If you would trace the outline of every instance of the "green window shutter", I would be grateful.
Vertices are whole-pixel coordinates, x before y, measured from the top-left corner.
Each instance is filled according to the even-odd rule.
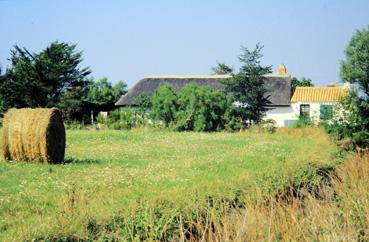
[[[333,115],[333,106],[331,105],[321,105],[320,108],[320,119],[323,120],[328,120],[332,119]]]

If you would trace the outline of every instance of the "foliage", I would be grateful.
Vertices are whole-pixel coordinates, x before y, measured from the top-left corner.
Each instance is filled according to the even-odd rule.
[[[297,77],[293,77],[291,80],[293,88],[294,87],[310,87],[314,86],[313,81],[309,78],[302,77],[300,81]]]
[[[5,77],[0,83],[0,99],[2,99],[6,110],[12,107],[22,108],[23,107],[48,107],[57,106],[64,98],[68,99],[72,96],[80,100],[82,99],[82,95],[87,87],[86,76],[90,74],[89,68],[80,68],[79,66],[82,61],[82,52],[76,52],[76,45],[56,42],[52,42],[47,48],[38,53],[32,53],[25,48],[20,48],[17,44],[11,52],[11,67],[6,70]],[[80,106],[81,104],[76,101],[73,105]],[[65,94],[69,92],[73,92],[73,94]],[[74,112],[75,108],[69,111]],[[72,112],[67,114],[71,116]]]
[[[92,80],[89,81],[89,89],[86,100],[94,109],[101,110],[112,110],[116,101],[124,94],[127,92],[127,85],[122,81],[120,81],[113,86],[105,76],[96,81]]]
[[[84,105],[84,101],[83,97],[85,97],[87,93],[87,89],[79,86],[75,86],[77,87],[72,87],[68,90],[63,93],[58,104],[57,105],[60,110],[61,110],[63,117],[63,119],[67,122],[73,122],[81,119],[79,115],[80,113],[83,109]]]
[[[332,134],[338,141],[347,137],[353,139],[354,145],[363,146],[367,146],[369,140],[359,140],[364,139],[368,136],[364,135],[368,132],[369,119],[368,121],[369,114],[366,107],[367,103],[360,97],[355,89],[351,89],[347,96],[343,98],[335,108],[333,116],[334,116],[333,121],[324,125],[328,133]]]
[[[355,84],[359,85],[359,90],[365,94],[365,101],[368,101],[369,95],[369,76],[368,72],[369,68],[369,26],[366,28],[361,30],[357,30],[349,42],[345,50],[346,60],[341,61],[341,76],[342,80]]]
[[[343,99],[338,110],[337,117],[333,124],[327,126],[328,132],[333,133],[338,138],[350,137],[356,146],[368,147],[369,141],[369,78],[368,72],[369,68],[369,26],[365,29],[356,31],[349,42],[345,50],[346,60],[341,61],[341,77],[344,81],[355,84],[358,86],[360,94],[355,91],[351,91],[347,97]]]
[[[5,111],[4,102],[2,97],[0,94],[0,117],[2,117],[2,115],[3,115]],[[2,74],[2,70],[0,66],[0,84],[5,82],[6,80],[6,79],[5,75]]]
[[[218,90],[211,89],[210,87],[193,84],[189,84],[184,86],[181,91],[177,94],[171,86],[167,84],[165,84],[156,89],[154,96],[150,99],[147,95],[142,95],[137,98],[136,103],[138,104],[137,113],[146,118],[150,109],[151,111],[150,115],[157,121],[163,122],[165,127],[172,127],[180,131],[215,131],[224,129],[228,123],[228,115],[233,103],[224,93]]]
[[[225,130],[230,131],[238,131],[242,128],[241,121],[237,114],[237,107],[235,107],[234,102],[232,98],[228,96],[228,103],[234,105],[229,105],[224,115],[225,125]]]
[[[269,133],[271,133],[271,134],[276,132],[277,128],[275,120],[271,119],[266,119],[268,120],[264,120],[261,122],[261,126],[263,130]]]
[[[115,111],[110,112],[107,118],[104,117],[100,115],[97,116],[97,120],[100,125],[103,125],[110,129],[121,130],[129,130],[133,128],[141,127],[147,125],[148,121],[146,116],[139,112],[135,109],[127,107],[122,110],[118,109],[113,110]]]
[[[227,101],[227,97],[221,92],[205,86],[201,86],[193,84],[188,84],[180,91],[178,98],[178,110],[176,114],[176,125],[178,130],[209,131],[214,131],[223,129],[225,124],[224,115],[229,105]]]
[[[175,91],[173,87],[170,85],[166,83],[166,84],[161,85],[155,92],[152,98],[152,116],[154,119],[162,121],[166,127],[175,120],[175,116],[177,111],[178,105],[178,99]]]
[[[119,98],[123,95],[127,93],[127,84],[122,80],[118,81],[113,87],[113,95],[116,103],[117,100],[118,101]]]
[[[363,130],[353,133],[352,142],[356,145],[360,147],[369,147],[369,132],[364,130]]]
[[[109,128],[118,130],[121,129],[130,129],[134,126],[134,122],[133,117],[134,117],[133,112],[131,108],[127,108],[123,110],[121,110],[117,109],[109,113],[108,119],[105,122]]]
[[[145,115],[151,110],[152,106],[152,101],[150,97],[148,95],[144,94],[140,94],[136,99],[135,102],[137,106],[137,111],[142,114],[146,114]]]
[[[217,65],[216,66],[211,68],[213,72],[213,74],[221,75],[228,74],[232,74],[234,70],[234,68],[230,66],[227,65],[227,64],[220,62],[217,61]]]
[[[309,117],[307,117],[299,116],[298,120],[294,123],[292,127],[299,128],[303,128],[313,126],[313,123]]]
[[[64,124],[66,129],[69,130],[81,130],[85,128],[85,124],[82,122],[76,121],[73,121],[69,122],[65,122]]]
[[[258,43],[253,51],[245,47],[241,47],[243,52],[239,57],[239,59],[243,64],[240,69],[239,73],[233,75],[233,77],[224,82],[226,92],[231,95],[236,103],[236,115],[241,119],[242,129],[253,123],[258,123],[261,121],[264,114],[267,110],[266,105],[271,102],[268,100],[269,96],[267,95],[268,91],[264,84],[265,79],[264,75],[271,72],[271,67],[267,66],[262,66],[260,62],[262,55],[261,51],[263,47]]]

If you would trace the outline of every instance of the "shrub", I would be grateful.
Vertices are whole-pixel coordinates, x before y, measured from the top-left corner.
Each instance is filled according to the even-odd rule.
[[[365,131],[361,130],[363,131],[361,131],[354,133],[353,132],[353,136],[352,140],[354,144],[360,147],[369,147],[369,132]]]
[[[261,122],[261,126],[263,130],[269,133],[275,133],[276,129],[277,131],[276,121],[272,119],[268,119],[266,120],[265,120]]]
[[[323,126],[327,132],[333,136],[337,140],[347,139],[351,139],[354,146],[365,147],[369,147],[369,133],[368,131],[369,121],[367,117],[369,117],[369,109],[366,102],[363,98],[359,96],[356,90],[351,90],[348,96],[342,99],[334,110],[334,120],[330,123],[323,123],[322,127]]]
[[[301,128],[313,126],[313,123],[310,118],[308,118],[300,116],[296,123],[292,126],[296,128]]]
[[[167,127],[175,120],[175,116],[177,109],[177,96],[172,86],[168,84],[163,84],[156,90],[152,98],[152,116],[154,119],[163,121],[166,128]]]
[[[69,130],[81,130],[85,128],[85,125],[83,121],[81,122],[74,120],[75,121],[66,122],[65,124],[65,128]]]
[[[178,99],[178,110],[176,114],[176,124],[177,130],[212,131],[223,129],[225,124],[224,115],[226,113],[228,105],[226,95],[218,91],[205,86],[201,86],[193,84],[189,84],[184,87],[180,93]]]
[[[137,112],[141,114],[146,114],[151,110],[152,106],[152,101],[150,97],[148,95],[144,94],[140,94],[136,99],[135,102],[137,106]]]
[[[128,130],[134,128],[145,126],[148,124],[148,119],[142,114],[135,109],[129,107],[122,110],[117,109],[109,113],[108,118],[105,118],[100,115],[97,116],[97,120],[100,125],[103,125],[111,129],[119,130],[128,129]]]

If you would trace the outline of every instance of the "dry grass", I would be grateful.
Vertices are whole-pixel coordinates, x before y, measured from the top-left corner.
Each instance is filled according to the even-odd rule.
[[[337,168],[335,175],[331,177],[332,186],[325,186],[319,192],[323,195],[319,199],[305,190],[304,199],[292,198],[287,202],[274,197],[265,198],[261,196],[255,201],[245,200],[245,207],[239,209],[235,208],[227,209],[220,220],[213,220],[209,217],[208,222],[202,221],[196,229],[206,237],[206,241],[369,241],[369,157],[368,153],[364,156],[356,156],[344,162]],[[198,234],[188,239],[194,241],[198,239]]]
[[[39,108],[35,109],[25,108],[23,109],[11,109],[5,114],[3,122],[2,144],[3,146],[3,156],[5,160],[24,161],[32,161],[30,162],[41,161],[51,163],[60,163],[64,161],[65,145],[65,131],[61,115],[58,109],[52,108],[53,109]]]

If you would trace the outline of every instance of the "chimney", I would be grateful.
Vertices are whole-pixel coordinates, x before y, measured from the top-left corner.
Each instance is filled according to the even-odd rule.
[[[278,74],[287,74],[287,70],[285,66],[285,64],[284,66],[283,64],[279,66],[278,69]]]

